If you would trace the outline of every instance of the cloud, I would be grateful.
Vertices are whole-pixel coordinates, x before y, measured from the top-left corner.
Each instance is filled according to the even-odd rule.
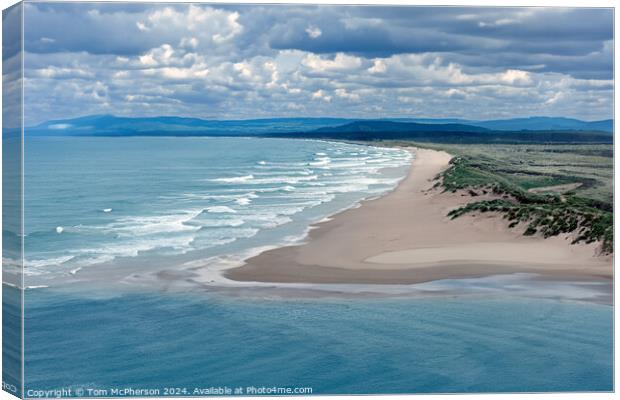
[[[353,70],[359,68],[362,64],[361,58],[340,53],[337,53],[333,59],[327,59],[314,54],[309,54],[302,60],[302,64],[314,71],[318,72],[335,71],[343,71]]]
[[[343,88],[339,88],[335,90],[335,92],[336,96],[349,100],[354,101],[358,101],[360,100],[360,96],[356,93],[352,93]]]
[[[312,26],[308,26],[305,30],[305,31],[311,39],[315,39],[321,36],[322,34],[321,28],[320,30],[319,28]]]
[[[312,99],[317,100],[322,100],[326,102],[331,102],[332,98],[332,96],[328,95],[324,90],[320,89],[313,93],[312,94]]]
[[[373,65],[369,68],[368,69],[369,72],[373,74],[380,74],[386,72],[387,68],[386,62],[380,59],[376,59],[374,60],[373,61]]]
[[[547,114],[596,119],[611,117],[613,101],[613,22],[611,9],[531,8],[307,6],[158,4],[82,3],[29,3],[25,5],[26,101],[28,123],[87,114],[151,115],[172,114],[210,118],[247,118],[301,115],[363,117],[404,116],[488,118]]]
[[[163,43],[178,43],[185,36],[194,37],[206,48],[213,50],[224,49],[223,45],[232,40],[243,32],[243,27],[239,21],[239,13],[235,11],[227,11],[211,7],[175,5],[167,6],[160,5],[139,9],[139,12],[128,12],[123,5],[103,4],[98,8],[93,4],[86,4],[82,7],[77,4],[36,4],[30,3],[25,5],[26,25],[33,28],[26,30],[26,46],[30,52],[45,53],[63,51],[79,52],[84,51],[93,54],[109,54],[134,55],[146,51]],[[48,39],[41,42],[42,36]]]

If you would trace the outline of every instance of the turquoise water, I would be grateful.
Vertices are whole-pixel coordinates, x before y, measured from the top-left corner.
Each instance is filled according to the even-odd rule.
[[[467,280],[435,282],[412,287],[401,285],[367,287],[362,285],[251,287],[214,280],[218,265],[239,261],[258,249],[301,241],[310,224],[394,187],[407,171],[411,156],[405,151],[339,143],[279,139],[209,138],[29,138],[26,142],[26,214],[25,373],[27,390],[132,388],[137,389],[184,389],[176,395],[191,395],[196,387],[311,387],[314,394],[545,391],[608,391],[612,389],[612,306],[570,301],[566,299],[600,300],[598,285],[538,281],[528,274]],[[184,274],[195,265],[201,265],[201,280],[192,286],[173,287],[175,273]],[[20,315],[16,305],[7,303],[4,311]],[[18,348],[6,360],[15,364]]]
[[[101,264],[123,261],[127,264],[163,263],[170,264],[220,255],[240,253],[257,247],[290,243],[303,238],[308,225],[370,196],[376,196],[394,187],[405,174],[411,155],[403,150],[305,140],[232,138],[88,138],[28,138],[25,144],[25,269],[27,286],[45,286]]]
[[[85,298],[44,290],[27,292],[26,329],[26,389],[42,389],[69,386],[99,388],[126,386],[137,388],[240,386],[312,387],[314,394],[345,393],[497,392],[514,391],[607,391],[612,389],[612,307],[600,305],[541,300],[491,298],[287,300],[236,299],[211,295],[129,294],[115,297]]]

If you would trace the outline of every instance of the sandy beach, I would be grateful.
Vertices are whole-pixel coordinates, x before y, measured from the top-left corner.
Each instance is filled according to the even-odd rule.
[[[451,278],[469,278],[521,272],[540,274],[540,278],[579,281],[611,281],[613,270],[611,256],[597,256],[597,244],[570,245],[570,238],[563,236],[546,239],[523,236],[519,229],[509,229],[507,221],[495,215],[468,215],[452,220],[446,216],[449,211],[473,200],[469,196],[459,193],[444,193],[433,186],[433,178],[447,167],[451,156],[444,152],[425,149],[414,149],[414,158],[408,175],[395,190],[380,198],[363,202],[361,206],[335,215],[331,220],[315,225],[304,244],[270,250],[247,260],[245,265],[228,270],[225,275],[232,280],[259,282],[402,284],[411,284]]]

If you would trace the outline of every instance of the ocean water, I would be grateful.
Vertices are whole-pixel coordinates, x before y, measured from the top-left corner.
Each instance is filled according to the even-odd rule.
[[[43,289],[27,292],[26,327],[26,389],[37,390],[62,387],[161,389],[168,387],[187,388],[189,395],[195,388],[229,386],[311,387],[314,394],[370,393],[612,391],[612,308],[605,305],[520,298],[492,298],[265,300],[210,295],[145,293],[84,298]]]
[[[101,264],[123,261],[124,265],[167,264],[239,253],[263,246],[288,244],[303,238],[310,223],[318,221],[365,198],[379,195],[393,188],[406,172],[412,155],[406,151],[323,141],[243,138],[88,138],[73,137],[69,138],[28,138],[25,145],[25,269],[27,286],[45,286],[69,279],[84,268],[96,268]]]
[[[25,170],[26,222],[25,363],[26,391],[60,389],[152,389],[178,389],[174,395],[193,395],[195,389],[215,387],[310,387],[314,394],[554,391],[612,391],[613,308],[606,304],[598,284],[543,282],[528,274],[435,282],[419,285],[288,285],[226,286],[202,284],[178,289],[144,278],[159,271],[182,271],[189,265],[206,265],[207,272],[234,253],[236,262],[257,249],[302,241],[310,224],[393,188],[408,170],[411,155],[401,150],[321,141],[230,138],[27,138]],[[16,304],[5,303],[5,312],[20,315]],[[15,365],[17,350],[6,360]],[[15,289],[4,286],[7,297]]]

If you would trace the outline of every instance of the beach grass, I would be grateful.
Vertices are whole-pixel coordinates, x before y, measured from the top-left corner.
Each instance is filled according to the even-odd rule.
[[[436,185],[450,192],[463,191],[471,196],[473,201],[462,207],[451,211],[449,217],[454,218],[471,213],[498,212],[510,221],[509,227],[524,226],[524,235],[539,234],[546,237],[567,233],[573,234],[573,243],[600,241],[602,253],[613,253],[613,146],[606,145],[437,145],[425,143],[422,147],[444,150],[454,156],[448,169],[438,176]],[[475,197],[488,194],[497,195],[495,199],[475,200]],[[420,145],[407,142],[398,142],[398,146]]]
[[[573,191],[579,196],[611,203],[613,199],[613,145],[564,144],[500,145],[491,144],[485,145],[441,145],[425,144],[419,146],[446,151],[468,161],[460,167],[469,167],[467,173],[461,175],[457,183],[467,184],[466,180],[486,178],[494,181],[503,180],[524,190],[575,183],[581,184]]]

